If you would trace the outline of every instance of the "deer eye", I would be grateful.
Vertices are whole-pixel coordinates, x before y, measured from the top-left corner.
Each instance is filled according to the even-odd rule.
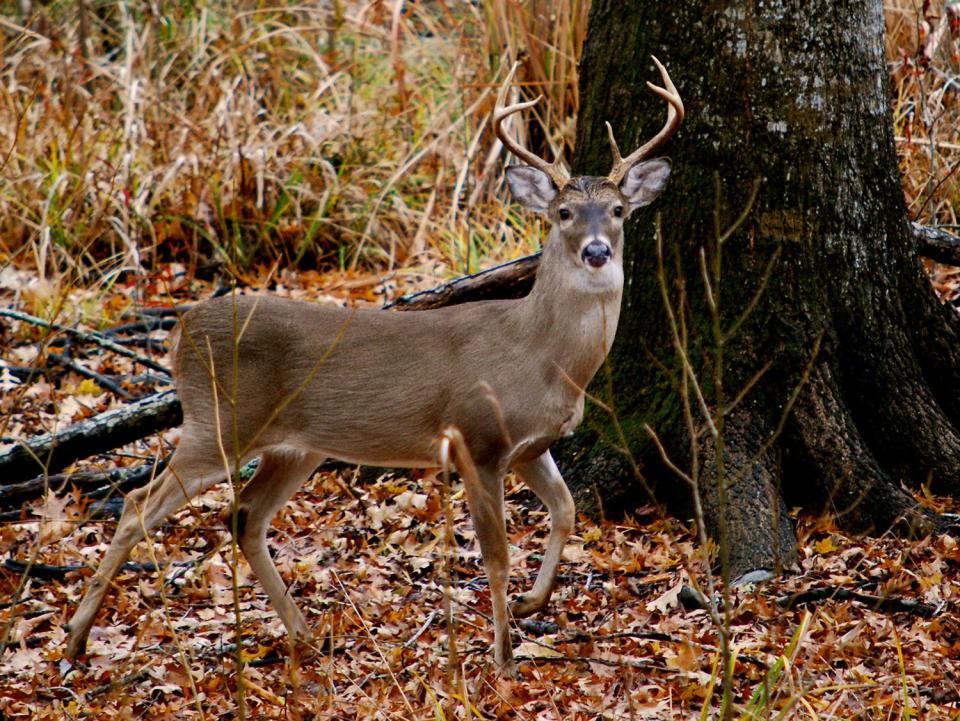
[[[558,212],[559,218],[562,220],[566,220],[570,219],[571,215],[569,209],[565,208],[560,208]]]
[[[618,205],[613,208],[613,215],[618,218],[621,218],[623,215],[623,207],[620,205]]]

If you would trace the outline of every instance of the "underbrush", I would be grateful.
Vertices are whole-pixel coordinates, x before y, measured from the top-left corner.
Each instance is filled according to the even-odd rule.
[[[571,143],[577,94],[575,63],[586,27],[586,2],[524,4],[502,0],[488,3],[331,3],[327,6],[181,3],[163,7],[115,2],[58,2],[36,7],[33,16],[2,24],[0,135],[4,148],[0,189],[0,261],[35,269],[41,282],[92,284],[176,260],[203,274],[213,264],[240,279],[257,266],[292,265],[320,270],[391,272],[400,267],[439,268],[439,275],[468,272],[487,259],[509,259],[537,247],[539,229],[506,208],[500,186],[502,155],[490,129],[490,116],[502,71],[523,55],[517,93],[548,96],[531,130],[535,144],[565,147]]]

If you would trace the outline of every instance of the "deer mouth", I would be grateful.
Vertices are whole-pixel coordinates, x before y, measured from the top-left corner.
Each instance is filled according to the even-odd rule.
[[[591,267],[596,268],[601,268],[612,259],[612,250],[606,242],[599,240],[593,240],[584,247],[581,252],[581,257],[584,262]]]

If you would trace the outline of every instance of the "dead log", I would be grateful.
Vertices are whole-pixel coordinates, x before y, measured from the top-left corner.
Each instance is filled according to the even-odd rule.
[[[935,227],[927,226],[914,222],[912,226],[913,234],[917,247],[917,252],[921,255],[942,264],[960,267],[960,237]]]
[[[538,253],[470,275],[459,278],[431,289],[400,297],[385,307],[400,310],[423,310],[485,300],[516,298],[525,296],[533,285],[541,255]]]
[[[179,424],[182,420],[181,407],[174,390],[166,390],[73,425],[55,434],[45,434],[16,445],[0,456],[0,486],[31,479],[38,475],[56,473],[80,459],[108,451]]]
[[[23,482],[0,485],[0,509],[12,509],[41,496],[48,490],[58,495],[73,487],[79,489],[84,496],[92,500],[102,498],[112,493],[121,493],[144,484],[155,472],[159,473],[163,469],[165,461],[156,463],[151,459],[141,465],[114,469],[107,471],[86,471],[40,476]]]

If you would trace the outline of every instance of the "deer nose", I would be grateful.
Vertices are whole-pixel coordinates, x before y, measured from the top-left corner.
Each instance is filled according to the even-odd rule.
[[[610,260],[612,253],[610,246],[606,242],[599,240],[593,240],[583,248],[581,255],[582,259],[590,266],[596,268],[600,268]]]

